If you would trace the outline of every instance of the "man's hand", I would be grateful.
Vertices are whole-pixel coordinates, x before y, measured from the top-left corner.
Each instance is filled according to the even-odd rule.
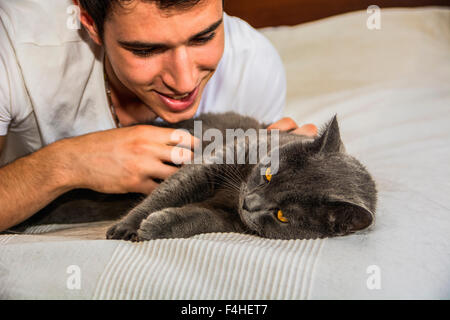
[[[184,131],[152,126],[137,125],[137,126],[101,131],[73,138],[63,139],[51,144],[0,168],[0,231],[5,230],[27,219],[62,194],[76,188],[86,188],[106,193],[122,193],[135,192],[148,194],[159,185],[152,178],[165,179],[179,168],[167,164],[172,162],[181,163],[192,158],[192,151],[186,148],[194,148],[198,140]]]
[[[293,119],[288,117],[284,117],[278,121],[270,125],[269,125],[267,129],[278,129],[281,131],[289,131],[296,134],[308,136],[312,138],[316,136],[318,132],[317,127],[313,124],[306,124],[300,127],[299,127]]]
[[[97,132],[56,142],[55,145],[59,145],[60,150],[59,154],[64,155],[66,164],[64,172],[68,175],[68,182],[72,188],[88,188],[99,192],[110,193],[118,193],[135,192],[149,194],[159,185],[152,178],[165,179],[174,173],[179,169],[169,163],[183,163],[192,159],[194,146],[199,140],[188,133],[179,130],[175,135],[175,129],[163,128],[147,125],[137,125],[135,126]]]

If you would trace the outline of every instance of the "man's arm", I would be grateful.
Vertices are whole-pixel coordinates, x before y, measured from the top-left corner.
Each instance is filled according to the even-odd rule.
[[[0,231],[3,231],[25,220],[63,193],[71,189],[66,186],[70,185],[64,180],[66,176],[63,172],[63,167],[60,159],[56,157],[55,146],[51,145],[36,152],[30,155],[19,159],[5,166],[0,168]],[[0,152],[6,138],[3,135],[0,139]]]
[[[80,188],[85,188],[104,193],[122,193],[133,192],[149,194],[159,185],[152,178],[165,179],[179,169],[166,163],[182,163],[192,159],[193,153],[189,150],[176,145],[182,145],[193,149],[197,139],[184,131],[174,135],[174,129],[156,127],[147,125],[142,125],[96,132],[77,137],[64,139],[49,145],[29,155],[0,168],[0,231],[7,229],[27,219],[60,195],[73,189]]]

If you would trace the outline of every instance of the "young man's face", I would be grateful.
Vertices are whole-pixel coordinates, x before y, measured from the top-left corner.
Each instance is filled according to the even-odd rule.
[[[121,92],[138,98],[156,114],[167,121],[176,122],[194,117],[205,86],[215,71],[223,53],[224,47],[224,29],[222,21],[223,13],[222,0],[203,0],[188,9],[173,8],[160,10],[154,2],[147,2],[136,0],[122,8],[118,6],[113,10],[110,18],[105,21],[104,28],[104,47],[115,78],[123,85]]]

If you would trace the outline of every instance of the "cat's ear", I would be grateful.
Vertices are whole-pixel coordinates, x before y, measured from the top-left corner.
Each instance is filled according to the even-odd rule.
[[[328,204],[328,224],[332,232],[338,234],[342,235],[358,231],[363,230],[371,226],[374,221],[374,216],[372,212],[368,209],[363,206],[351,202],[343,201],[339,201],[337,202],[332,202]]]
[[[325,127],[323,131],[314,141],[310,146],[311,150],[318,152],[345,152],[345,148],[341,140],[339,127],[338,125],[337,116],[335,115],[331,120]]]

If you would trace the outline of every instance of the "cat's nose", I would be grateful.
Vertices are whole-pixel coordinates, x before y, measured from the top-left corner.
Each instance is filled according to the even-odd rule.
[[[257,211],[261,209],[262,205],[261,197],[256,194],[250,194],[246,196],[245,197],[243,203],[243,209],[247,211]]]

